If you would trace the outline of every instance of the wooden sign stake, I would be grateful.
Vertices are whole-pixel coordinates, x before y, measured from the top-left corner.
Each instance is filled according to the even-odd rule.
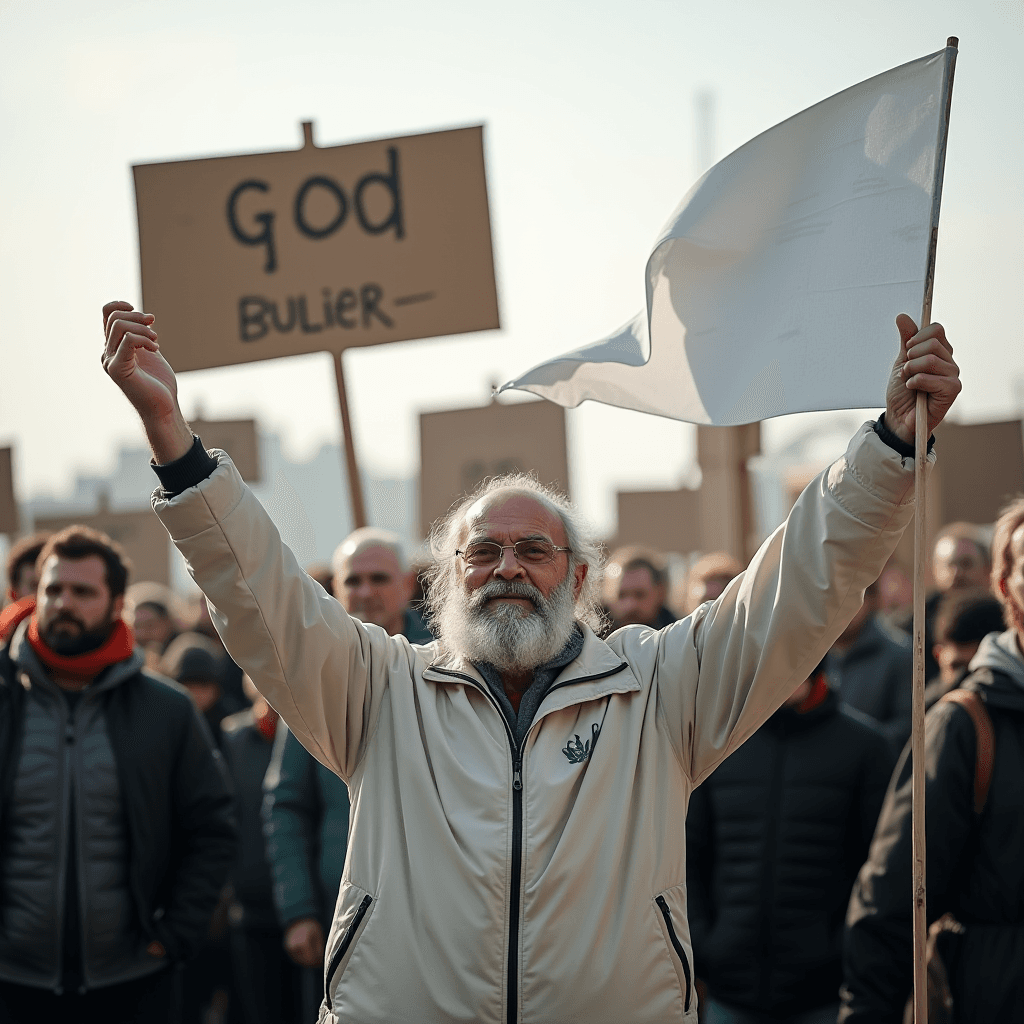
[[[342,353],[336,350],[333,354],[336,382],[341,416],[346,469],[349,485],[354,527],[358,529],[367,526],[366,514],[351,425],[343,370]]]
[[[915,416],[915,501],[913,624],[912,775],[913,938],[914,952],[914,1024],[928,1024],[926,955],[927,931],[925,801],[925,705],[924,692],[925,602],[924,569],[927,558],[925,510],[926,500],[926,468],[928,433],[926,392],[920,391],[916,395]],[[946,44],[949,51],[943,88],[944,108],[939,130],[929,245],[920,329],[930,324],[939,216],[954,73],[958,43],[957,37],[949,37]]]

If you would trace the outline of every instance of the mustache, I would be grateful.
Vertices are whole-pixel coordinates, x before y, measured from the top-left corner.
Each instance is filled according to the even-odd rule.
[[[513,580],[493,580],[479,587],[473,595],[471,603],[473,608],[478,609],[493,599],[501,597],[513,597],[527,599],[537,608],[545,607],[546,601],[538,588],[526,582]]]
[[[73,625],[84,631],[85,629],[85,623],[71,613],[65,612],[59,612],[51,621],[48,628],[51,628],[62,623]]]

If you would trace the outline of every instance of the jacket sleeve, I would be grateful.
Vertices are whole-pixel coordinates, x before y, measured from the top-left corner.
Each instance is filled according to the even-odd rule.
[[[288,729],[281,729],[276,739],[273,757],[264,782],[265,796],[263,807],[264,833],[274,882],[273,893],[279,920],[284,928],[302,918],[324,918],[322,900],[313,870],[318,847],[322,814],[315,777],[315,762]]]
[[[352,776],[373,727],[391,674],[399,664],[410,674],[416,654],[404,637],[389,637],[383,629],[355,621],[303,571],[263,507],[241,479],[228,456],[215,450],[218,466],[211,476],[170,499],[154,494],[153,505],[210,604],[211,615],[228,651],[308,750],[346,781]]]
[[[912,867],[911,764],[908,743],[889,787],[868,856],[855,884],[848,911],[843,953],[844,979],[840,1020],[844,1024],[869,1021],[873,1024],[900,1024],[912,984]],[[958,863],[974,826],[973,783],[976,740],[972,723],[966,711],[949,703],[937,705],[926,717],[926,815],[928,836],[926,866],[929,923],[946,911]]]
[[[225,763],[198,711],[190,705],[181,749],[176,763],[172,785],[173,815],[172,840],[180,849],[169,885],[164,914],[158,929],[172,959],[181,960],[191,957],[202,944],[236,854],[237,832],[232,791]]]
[[[878,577],[914,511],[913,459],[903,459],[877,436],[870,423],[860,427],[844,456],[808,485],[783,523],[763,544],[744,573],[733,580],[719,598],[640,644],[655,648],[661,707],[670,733],[680,744],[680,758],[696,786],[728,755],[745,741],[810,674],[862,604],[864,589]]]

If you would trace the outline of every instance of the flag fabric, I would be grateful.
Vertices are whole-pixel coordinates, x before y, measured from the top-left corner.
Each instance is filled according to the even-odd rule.
[[[924,293],[938,150],[944,111],[944,71],[953,50],[946,49],[876,76],[815,105],[759,135],[711,168],[682,200],[656,242],[646,268],[647,309],[610,336],[539,365],[501,387],[527,390],[569,408],[591,400],[701,424],[736,425],[794,412],[880,405],[899,342],[893,321],[899,311],[919,316]]]

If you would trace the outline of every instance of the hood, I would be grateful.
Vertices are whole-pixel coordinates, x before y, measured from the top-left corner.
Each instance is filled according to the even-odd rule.
[[[1024,691],[1024,658],[1018,645],[1015,631],[1008,630],[999,634],[991,633],[982,640],[977,653],[970,663],[969,670],[973,671],[980,668],[986,668],[1000,672],[1011,678],[1016,685]]]

